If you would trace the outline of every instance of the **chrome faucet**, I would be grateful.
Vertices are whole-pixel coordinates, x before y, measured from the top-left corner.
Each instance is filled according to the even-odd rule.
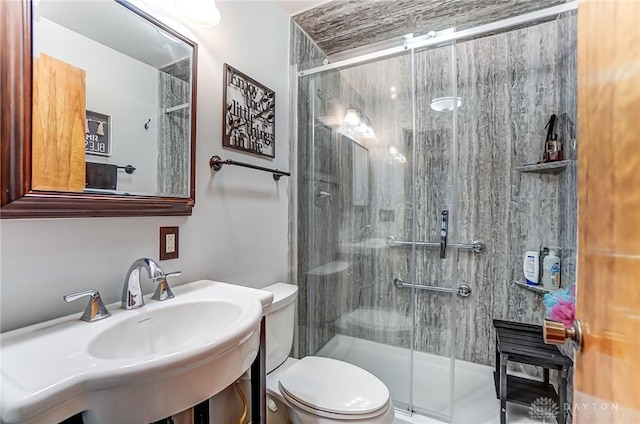
[[[153,260],[149,258],[140,258],[133,262],[127,273],[124,285],[121,305],[122,309],[128,310],[140,308],[145,305],[140,282],[140,268],[146,268],[149,277],[154,283],[166,285],[166,278],[165,274],[158,264]]]

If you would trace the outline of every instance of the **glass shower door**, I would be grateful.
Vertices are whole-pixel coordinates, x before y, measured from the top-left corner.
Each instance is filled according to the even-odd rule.
[[[408,132],[413,126],[411,55],[406,55],[353,67],[319,73],[308,78],[309,105],[311,109],[309,126],[311,159],[308,164],[311,244],[309,270],[306,277],[309,318],[307,339],[308,353],[350,362],[374,374],[388,386],[395,406],[407,410],[411,408],[411,381],[414,305],[411,289],[399,289],[392,284],[395,275],[409,275],[412,263],[411,248],[390,248],[387,238],[394,234],[410,235],[412,230],[412,208],[413,200],[411,162],[412,146],[406,146]]]
[[[450,421],[452,411],[455,320],[455,267],[457,250],[446,245],[455,244],[455,171],[451,157],[455,139],[455,121],[453,111],[437,112],[430,107],[432,98],[452,96],[451,46],[415,53],[410,49],[404,55],[341,69],[321,72],[301,78],[299,84],[306,89],[307,111],[299,110],[298,120],[309,137],[299,137],[300,161],[302,190],[307,196],[299,202],[299,214],[307,217],[307,250],[301,248],[299,283],[302,293],[300,318],[307,320],[300,338],[300,354],[325,356],[352,363],[374,374],[387,385],[397,411],[418,412]]]
[[[414,219],[415,261],[414,296],[415,308],[413,386],[413,406],[415,411],[448,421],[452,419],[454,392],[457,268],[458,253],[456,232],[457,216],[457,112],[458,106],[455,79],[454,49],[452,45],[414,52],[415,100],[415,130],[412,135],[414,152],[414,192],[415,204]]]

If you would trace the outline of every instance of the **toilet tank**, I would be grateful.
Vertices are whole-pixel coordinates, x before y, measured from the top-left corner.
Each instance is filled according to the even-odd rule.
[[[266,372],[268,373],[283,363],[288,357],[292,347],[294,334],[295,310],[295,303],[298,289],[295,285],[283,283],[278,283],[262,288],[262,290],[270,291],[274,296],[273,302],[269,307],[265,308],[266,326]]]

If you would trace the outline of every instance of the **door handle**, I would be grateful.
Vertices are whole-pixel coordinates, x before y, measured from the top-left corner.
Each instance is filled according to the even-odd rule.
[[[440,241],[440,258],[443,259],[446,257],[447,240],[448,234],[448,210],[444,209],[441,212],[441,218]]]
[[[562,323],[545,319],[543,326],[543,338],[545,343],[548,344],[560,345],[564,344],[566,340],[572,340],[575,344],[575,351],[580,352],[582,348],[582,325],[579,320],[575,320],[572,328],[566,329]]]

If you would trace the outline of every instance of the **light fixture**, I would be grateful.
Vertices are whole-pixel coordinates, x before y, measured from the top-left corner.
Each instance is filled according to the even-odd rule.
[[[200,25],[208,27],[217,25],[221,19],[220,13],[215,4],[215,0],[176,0],[175,5],[178,12],[190,20]]]
[[[453,110],[454,106],[453,96],[444,97],[436,98],[431,101],[431,107],[434,111],[438,111],[440,112],[445,111],[449,111]],[[459,97],[457,97],[457,107],[460,107],[462,104],[462,99]]]
[[[397,98],[397,90],[396,86],[391,86],[390,89],[390,97],[393,101],[394,100]]]
[[[397,148],[393,146],[392,145],[389,149],[389,153],[392,155],[397,155],[399,152]]]
[[[355,127],[359,126],[362,122],[358,110],[354,108],[348,108],[344,118],[344,123],[345,125]]]
[[[342,122],[342,129],[344,133],[349,134],[351,138],[361,141],[371,141],[376,139],[376,135],[369,117],[360,109],[356,106],[352,106],[347,109]]]

